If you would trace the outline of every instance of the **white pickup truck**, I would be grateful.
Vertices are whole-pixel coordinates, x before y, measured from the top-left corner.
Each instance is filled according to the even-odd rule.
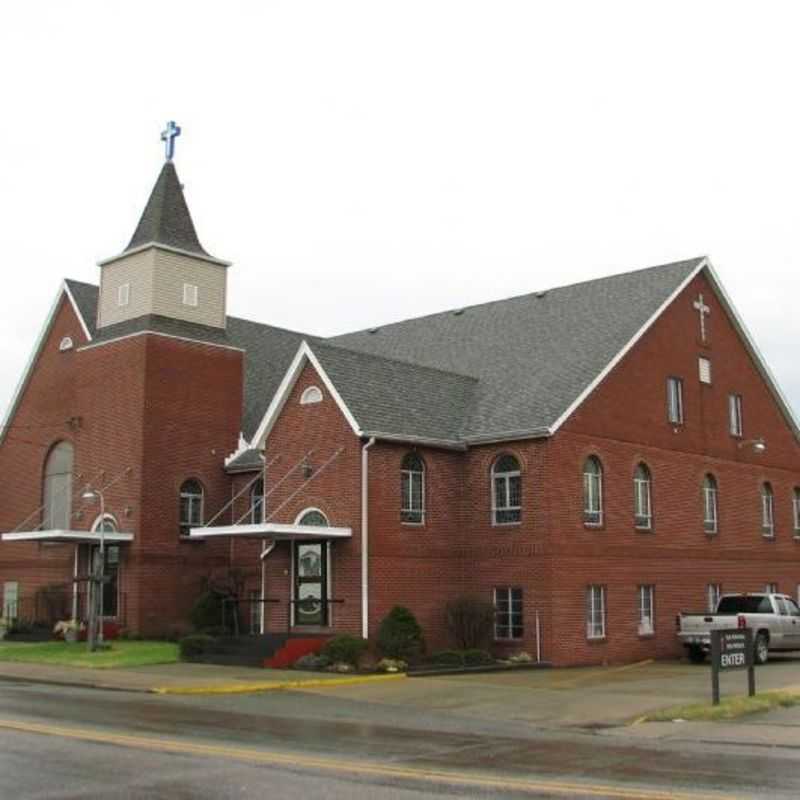
[[[694,663],[702,663],[711,648],[711,630],[730,628],[750,628],[753,632],[755,664],[764,664],[768,658],[769,651],[800,650],[800,609],[791,597],[781,594],[755,593],[721,595],[715,613],[680,613],[676,619],[679,638],[686,648],[689,659]]]

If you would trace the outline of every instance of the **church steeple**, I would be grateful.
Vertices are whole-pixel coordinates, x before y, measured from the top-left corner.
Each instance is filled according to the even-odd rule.
[[[172,158],[174,151],[174,138],[181,130],[170,122],[161,137],[166,143],[166,158],[131,240],[121,254],[100,262],[101,276],[97,328],[101,329],[135,319],[145,320],[152,316],[178,320],[221,329],[226,327],[227,268],[230,264],[208,254],[200,244]]]
[[[124,252],[128,252],[143,246],[154,243],[201,255],[208,256],[199,241],[174,164],[170,159],[164,163],[132,238]]]

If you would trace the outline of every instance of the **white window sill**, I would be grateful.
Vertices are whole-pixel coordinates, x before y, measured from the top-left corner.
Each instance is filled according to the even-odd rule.
[[[426,524],[424,520],[421,522],[410,522],[401,520],[401,525],[406,527],[423,528]]]
[[[501,528],[518,527],[522,524],[521,521],[515,522],[506,522],[504,523],[492,521],[492,527]]]

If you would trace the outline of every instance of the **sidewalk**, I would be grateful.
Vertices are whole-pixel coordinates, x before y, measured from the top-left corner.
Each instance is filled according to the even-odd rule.
[[[184,663],[156,665],[126,669],[99,669],[43,665],[31,663],[0,662],[0,680],[9,680],[132,692],[190,694],[238,693],[328,685],[340,685],[379,679],[394,679],[399,676],[351,676],[332,673],[234,667]]]

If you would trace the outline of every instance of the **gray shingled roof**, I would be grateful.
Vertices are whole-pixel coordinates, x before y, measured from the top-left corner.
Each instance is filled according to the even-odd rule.
[[[200,244],[173,161],[166,161],[162,168],[131,240],[124,252],[154,242],[201,255],[209,256]]]
[[[242,431],[248,439],[252,437],[302,341],[307,341],[363,431],[402,438],[460,442],[547,431],[702,261],[698,258],[414,319],[326,340],[229,316],[227,332],[150,316],[102,330],[99,341],[121,334],[122,326],[130,325],[131,331],[147,329],[240,347],[246,352]],[[70,288],[91,330],[96,312],[97,288],[71,281]]]
[[[237,347],[235,343],[231,341],[225,330],[159,315],[143,315],[138,317],[101,328],[94,336],[94,342],[102,342],[145,331],[153,331],[198,342]]]
[[[471,377],[321,343],[310,345],[313,352],[362,430],[368,434],[386,434],[410,440],[437,440],[457,444],[461,442],[464,422],[469,416],[478,380]]]
[[[478,378],[473,404],[465,419],[461,432],[467,441],[549,429],[635,334],[703,260],[697,258],[433,315],[335,337],[327,341],[344,347]]]
[[[250,472],[263,469],[264,465],[264,460],[260,452],[255,449],[247,449],[235,457],[233,460],[226,464],[225,469],[227,473],[246,472]]]
[[[84,322],[92,338],[96,333],[97,308],[98,304],[98,287],[93,285],[68,279],[65,281],[79,309]]]

